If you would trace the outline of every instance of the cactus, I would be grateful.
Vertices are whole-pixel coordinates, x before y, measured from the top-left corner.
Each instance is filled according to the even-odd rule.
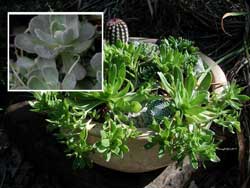
[[[128,43],[129,37],[128,28],[126,23],[122,20],[117,18],[112,18],[114,19],[109,20],[106,25],[106,40],[111,44],[115,44],[116,42],[116,41],[120,40],[125,43]]]

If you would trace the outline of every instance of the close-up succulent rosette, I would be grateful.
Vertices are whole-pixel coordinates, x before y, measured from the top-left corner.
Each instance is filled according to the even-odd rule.
[[[12,90],[102,90],[102,55],[101,51],[102,47],[101,38],[102,38],[101,25],[101,15],[51,15],[40,15],[32,17],[28,24],[28,28],[23,32],[15,34],[14,43],[10,49],[12,52],[9,62],[9,89]],[[21,15],[12,15],[16,17]],[[15,27],[15,25],[10,26]]]

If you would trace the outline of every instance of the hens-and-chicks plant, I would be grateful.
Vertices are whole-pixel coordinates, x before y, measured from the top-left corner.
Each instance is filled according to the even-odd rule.
[[[9,66],[10,70],[9,75],[9,86],[11,90],[102,90],[102,57],[101,52],[96,52],[94,43],[97,37],[101,37],[101,32],[97,31],[96,26],[88,21],[88,16],[78,15],[53,15],[42,15],[34,16],[30,21],[27,30],[23,33],[17,34],[14,41],[14,45],[16,49],[16,61],[10,60]]]

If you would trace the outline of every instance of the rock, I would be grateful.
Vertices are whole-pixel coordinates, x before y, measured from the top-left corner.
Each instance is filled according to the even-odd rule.
[[[190,164],[188,159],[186,158],[183,163],[183,167],[176,167],[176,163],[174,163],[166,168],[163,172],[148,185],[144,188],[180,188],[185,186],[185,185],[189,180],[194,170]]]

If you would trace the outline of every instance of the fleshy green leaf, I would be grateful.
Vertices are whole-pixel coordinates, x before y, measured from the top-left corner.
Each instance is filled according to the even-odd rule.
[[[97,72],[97,71],[101,71],[102,69],[102,53],[97,53],[91,58],[90,63],[91,67]]]
[[[31,33],[31,34],[35,36],[36,35],[35,33],[35,29],[39,29],[45,33],[50,33],[50,29],[49,31],[50,26],[49,19],[49,15],[40,15],[33,17],[29,23],[29,30]]]
[[[49,67],[57,69],[56,68],[56,64],[55,59],[48,59],[39,57],[35,60],[37,63],[37,67],[38,65],[39,69],[44,69],[42,68]]]
[[[76,83],[76,79],[75,74],[71,73],[72,74],[66,74],[66,75],[63,80],[62,85],[62,89],[67,90],[71,90],[75,88]]]
[[[57,21],[55,20],[51,22],[50,27],[51,33],[53,33],[53,34],[57,31],[64,31],[65,30],[65,26]]]
[[[84,67],[79,63],[77,63],[74,68],[73,71],[75,75],[77,80],[81,80],[84,79],[87,73]]]
[[[192,96],[192,100],[190,102],[191,105],[200,105],[207,102],[208,100],[209,93],[206,91],[202,92],[197,92]]]
[[[18,34],[15,38],[15,46],[18,48],[30,53],[35,53],[34,47],[34,43],[35,39],[34,37],[27,33],[21,33],[23,34]]]
[[[18,57],[17,62],[16,61],[17,66],[27,69],[31,68],[34,64],[34,61],[31,59],[27,57]]]
[[[162,72],[158,72],[158,74],[162,83],[165,90],[171,95],[173,95],[172,87],[171,86],[164,75],[163,74]]]
[[[93,39],[89,39],[91,40],[81,41],[76,41],[73,45],[73,52],[76,53],[81,53],[86,51],[91,47],[93,43]]]
[[[80,35],[79,40],[82,42],[90,39],[95,35],[96,29],[93,25],[87,22],[83,22],[80,26]]]
[[[210,72],[208,72],[205,77],[201,82],[199,86],[199,90],[203,90],[207,91],[210,87],[212,79],[212,76]]]
[[[78,62],[80,58],[79,56],[76,60],[75,56],[73,56],[69,54],[62,54],[62,58],[63,62],[62,72],[67,74],[69,70],[70,71],[72,68],[72,73],[76,75],[75,76],[76,80],[81,80],[85,77],[87,73],[84,67]],[[73,66],[75,67],[72,67]]]
[[[103,147],[100,143],[97,148],[96,146],[96,148],[99,153],[103,153],[108,149],[104,147]]]
[[[67,28],[66,30],[62,31],[56,31],[54,34],[54,36],[58,43],[59,42],[61,44],[65,45],[69,44],[75,39],[74,36],[74,32],[72,28]]]
[[[39,45],[35,45],[34,48],[35,53],[39,55],[41,57],[46,59],[50,59],[54,58],[61,52],[63,48],[59,48],[51,49],[45,46]]]
[[[129,149],[127,145],[121,145],[120,147],[123,152],[124,153],[130,152],[129,151]]]
[[[194,169],[197,169],[198,167],[198,162],[197,158],[193,152],[191,155],[191,156],[190,160],[192,165]]]
[[[110,145],[110,140],[108,139],[102,139],[101,142],[102,146],[107,147],[111,146]]]
[[[141,104],[137,101],[132,101],[130,104],[130,112],[136,113],[140,111],[142,108]]]
[[[80,28],[79,24],[78,15],[63,15],[64,20],[64,24],[69,28],[71,29],[73,34],[72,37],[74,39],[78,38],[79,36],[79,30],[80,30],[79,26]]]
[[[37,90],[44,90],[48,89],[47,85],[41,80],[37,77],[36,76],[32,76],[28,81],[27,84],[30,89]]]
[[[34,31],[36,35],[37,38],[46,43],[49,45],[53,44],[54,42],[55,44],[55,41],[51,36],[50,34],[46,33],[39,29],[35,29]]]
[[[250,97],[246,95],[239,95],[237,96],[240,101],[244,102],[250,100]]]
[[[220,162],[220,159],[216,154],[210,158],[210,161],[215,162]]]
[[[185,86],[189,96],[192,96],[193,91],[195,87],[196,82],[195,84],[195,79],[193,75],[192,74],[188,74],[188,76],[186,80],[186,86]]]
[[[42,70],[42,71],[44,78],[44,79],[47,83],[48,84],[53,86],[57,86],[58,84],[59,73],[58,73],[57,69],[48,67],[47,67]]]
[[[115,149],[112,149],[112,153],[113,153],[118,156],[119,156],[120,152],[121,151],[119,147],[115,147]]]
[[[41,80],[43,79],[43,75],[41,70],[37,68],[32,69],[29,73],[28,71],[28,76],[29,78],[33,76],[35,76]]]
[[[175,67],[174,67],[173,71],[173,75],[174,81],[176,86],[183,82],[183,75],[181,70],[179,69],[181,68]]]
[[[109,160],[110,162],[111,156],[112,153],[110,152],[106,152],[108,153],[105,153],[104,157],[105,155],[105,159],[108,163]]]
[[[96,85],[93,86],[93,89],[97,90],[101,90],[102,88],[102,72],[100,71],[99,70],[96,74],[96,78],[97,82]]]

